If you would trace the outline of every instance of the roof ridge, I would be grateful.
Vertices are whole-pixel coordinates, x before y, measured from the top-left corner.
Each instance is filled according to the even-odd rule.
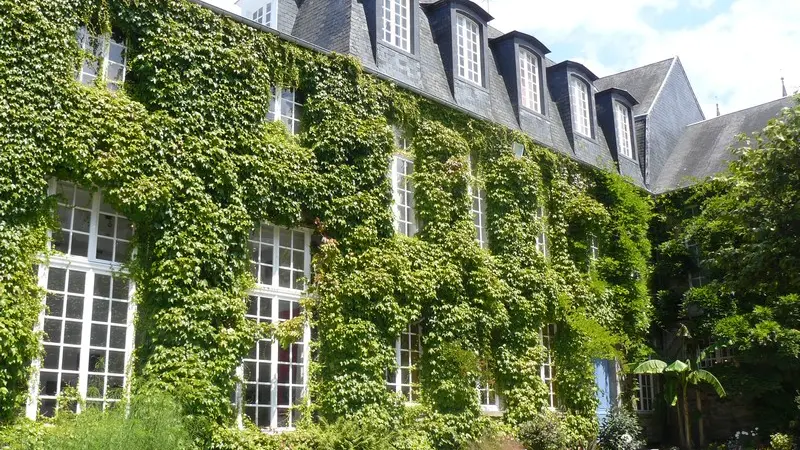
[[[688,127],[709,122],[715,119],[745,112],[752,109],[765,106],[774,103],[787,100],[792,98],[792,96],[788,96],[786,97],[782,97],[762,103],[751,106],[737,110],[733,111],[713,117],[689,124],[686,126]]]
[[[603,79],[610,78],[614,76],[623,74],[658,64],[664,63],[665,62],[674,60],[678,56],[674,56],[669,58],[640,66],[622,71],[611,74],[600,78]]]

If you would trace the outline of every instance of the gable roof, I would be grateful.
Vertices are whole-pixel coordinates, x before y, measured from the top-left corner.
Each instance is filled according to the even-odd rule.
[[[737,157],[730,150],[741,145],[736,137],[741,134],[750,134],[762,130],[769,120],[778,116],[783,109],[796,105],[793,97],[786,97],[777,100],[689,125],[670,155],[663,169],[651,187],[653,193],[658,194],[690,186],[708,178],[725,172],[730,162]]]
[[[646,114],[650,109],[667,77],[672,66],[677,60],[677,56],[668,59],[608,76],[599,79],[594,83],[598,90],[603,91],[613,87],[628,91],[639,103],[633,110],[634,116]]]

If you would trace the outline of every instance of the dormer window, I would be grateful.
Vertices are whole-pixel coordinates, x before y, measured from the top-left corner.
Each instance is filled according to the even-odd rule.
[[[521,102],[523,107],[541,113],[539,58],[535,54],[527,50],[520,48],[519,53],[519,71]]]
[[[411,9],[410,4],[411,0],[383,0],[383,40],[388,43],[397,47],[407,52],[411,51],[410,43],[411,43],[410,35]]]
[[[592,134],[590,110],[589,87],[585,82],[577,77],[572,76],[570,81],[571,89],[571,95],[573,114],[573,123],[576,131],[582,135],[591,138]]]
[[[251,0],[244,2],[240,2],[240,6],[245,10],[245,15],[256,23],[273,28],[277,28],[277,0]]]
[[[458,73],[460,77],[475,84],[481,85],[482,81],[481,52],[481,34],[479,25],[473,20],[462,14],[457,14],[457,42],[458,64]]]
[[[624,156],[631,159],[635,159],[633,148],[630,115],[628,107],[619,102],[615,102],[614,105],[617,136],[618,148],[619,153]]]

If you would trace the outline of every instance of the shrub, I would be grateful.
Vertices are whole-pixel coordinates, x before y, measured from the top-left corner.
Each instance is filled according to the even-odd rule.
[[[44,434],[44,430],[41,423],[32,421],[25,419],[20,419],[14,423],[2,426],[0,426],[0,449],[5,450],[31,450],[41,448]]]
[[[122,402],[103,411],[95,407],[85,407],[81,414],[61,413],[54,421],[55,426],[48,430],[43,441],[43,449],[76,450],[104,450],[108,449],[145,450],[165,449],[172,450],[181,450],[194,448],[179,405],[166,394],[149,392],[137,394],[127,408]]]
[[[549,410],[542,410],[533,420],[523,423],[520,427],[518,433],[518,438],[526,450],[564,450],[568,444],[568,437],[559,414]]]
[[[772,450],[794,450],[794,445],[790,436],[785,434],[777,433],[770,436],[770,445]]]
[[[642,429],[635,414],[626,409],[620,408],[616,408],[608,415],[606,419],[601,425],[598,437],[598,445],[601,450],[637,450],[645,444],[641,439]]]

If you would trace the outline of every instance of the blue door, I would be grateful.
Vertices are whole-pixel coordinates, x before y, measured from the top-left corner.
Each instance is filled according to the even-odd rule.
[[[599,402],[597,410],[597,416],[601,425],[611,410],[616,404],[617,395],[616,360],[597,359],[593,360],[595,372],[595,381],[598,389],[597,395]]]

